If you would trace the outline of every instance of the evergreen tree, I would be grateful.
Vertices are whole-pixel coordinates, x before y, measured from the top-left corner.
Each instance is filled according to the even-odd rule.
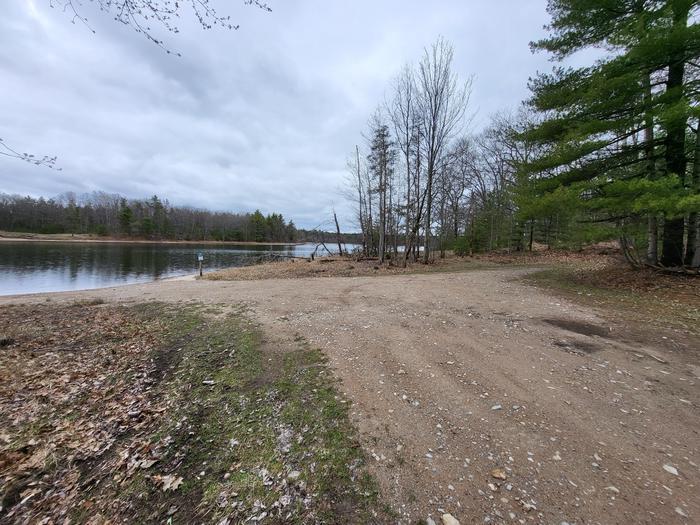
[[[121,230],[122,234],[127,235],[131,235],[131,226],[133,218],[133,213],[132,209],[128,205],[126,199],[121,199],[120,203],[119,220]]]
[[[610,54],[589,67],[574,69],[560,67],[531,81],[532,105],[548,117],[528,131],[525,136],[542,146],[544,153],[527,165],[527,173],[542,195],[564,186],[576,191],[595,210],[608,212],[608,218],[622,224],[650,217],[649,244],[656,243],[655,216],[664,217],[662,263],[675,267],[683,263],[684,223],[698,205],[697,190],[687,171],[686,127],[692,115],[691,108],[698,103],[697,84],[688,70],[700,54],[700,32],[691,15],[697,8],[697,0],[549,0],[549,11],[552,16],[550,37],[533,44],[533,48],[550,51],[559,61],[586,47],[608,48]],[[687,250],[691,260],[694,247],[689,244]]]
[[[252,229],[252,240],[256,242],[262,242],[266,240],[267,222],[265,218],[262,213],[258,209],[250,216],[250,221]]]
[[[160,236],[166,236],[168,228],[167,221],[167,211],[164,205],[157,195],[153,195],[148,203],[151,210],[151,219],[153,227],[153,234]]]
[[[378,201],[379,220],[378,229],[379,237],[378,254],[380,263],[384,262],[386,251],[387,220],[390,212],[387,197],[394,171],[396,152],[390,133],[389,128],[381,119],[378,114],[372,123],[370,146],[370,152],[367,158],[370,172],[373,178],[373,185],[376,190]]]

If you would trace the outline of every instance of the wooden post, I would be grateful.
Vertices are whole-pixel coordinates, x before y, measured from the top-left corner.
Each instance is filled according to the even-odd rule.
[[[199,276],[202,277],[203,275],[203,253],[199,252],[197,256],[198,260],[199,270]]]

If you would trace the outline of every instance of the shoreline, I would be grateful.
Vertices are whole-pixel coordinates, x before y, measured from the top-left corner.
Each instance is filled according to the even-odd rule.
[[[137,239],[81,237],[62,237],[37,234],[20,234],[21,236],[8,236],[4,231],[0,236],[0,242],[46,242],[69,243],[122,244],[172,244],[195,245],[219,245],[224,246],[228,245],[235,246],[294,246],[308,244],[305,242],[265,242],[243,241],[226,241],[204,240],[199,241],[187,240],[159,240]]]
[[[54,296],[59,297],[63,294],[79,294],[95,292],[98,293],[125,287],[149,285],[155,285],[170,282],[179,282],[196,281],[198,277],[197,272],[156,278],[151,280],[116,283],[104,286],[61,290],[37,291],[21,293],[8,294],[4,294],[0,290],[0,303],[6,299],[15,299],[19,300],[26,298],[31,300],[33,297],[40,296],[50,299]]]

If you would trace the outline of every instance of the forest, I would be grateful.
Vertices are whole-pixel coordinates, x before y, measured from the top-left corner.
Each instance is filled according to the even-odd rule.
[[[104,236],[158,240],[202,240],[256,242],[296,242],[297,231],[292,221],[287,222],[281,214],[273,213],[265,216],[258,209],[253,213],[217,212],[182,206],[173,206],[155,195],[146,200],[127,199],[117,194],[98,192],[78,196],[70,191],[55,198],[49,199],[4,194],[0,194],[0,230],[17,232],[94,234]]]
[[[530,44],[534,52],[546,52],[557,64],[552,73],[539,73],[529,80],[530,97],[519,106],[491,116],[487,126],[479,133],[470,132],[475,109],[470,106],[472,77],[461,79],[454,70],[452,45],[440,37],[415,64],[406,65],[388,88],[388,98],[369,119],[362,147],[356,146],[348,162],[348,196],[353,200],[364,252],[381,259],[430,261],[433,251],[443,257],[449,248],[460,254],[490,251],[525,251],[537,246],[576,249],[587,243],[617,239],[628,262],[636,267],[700,268],[700,155],[698,93],[700,42],[693,1],[619,2],[614,10],[601,1],[550,1],[549,8],[552,18],[548,37]],[[579,51],[595,49],[601,57],[586,67],[567,67],[566,59]]]

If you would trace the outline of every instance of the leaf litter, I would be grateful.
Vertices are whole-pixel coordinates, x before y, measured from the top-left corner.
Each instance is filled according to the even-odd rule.
[[[12,341],[0,349],[0,523],[110,523],[118,521],[187,523],[200,522],[223,523],[281,521],[290,523],[352,521],[372,521],[381,513],[375,483],[364,469],[365,459],[347,415],[348,405],[339,399],[332,376],[327,372],[322,354],[300,341],[298,349],[276,356],[274,364],[263,358],[259,332],[240,312],[212,317],[211,307],[150,305],[122,306],[94,304],[67,305],[14,305],[0,311],[0,333]]]

